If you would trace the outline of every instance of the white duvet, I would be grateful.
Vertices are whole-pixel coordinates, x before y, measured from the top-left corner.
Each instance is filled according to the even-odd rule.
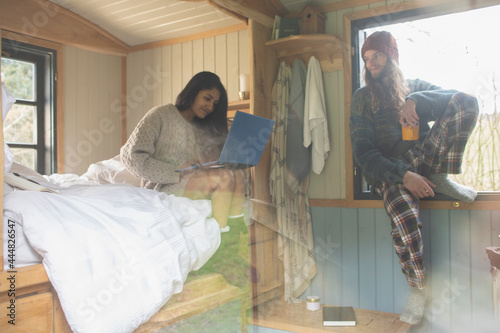
[[[188,273],[201,267],[211,256],[220,245],[220,230],[217,222],[211,216],[210,202],[206,200],[194,201],[128,185],[99,185],[61,189],[59,194],[24,191],[15,191],[4,194],[4,217],[11,218],[21,225],[30,244],[41,256],[49,278],[58,294],[66,317],[74,332],[131,332],[158,311],[172,295],[181,291]]]

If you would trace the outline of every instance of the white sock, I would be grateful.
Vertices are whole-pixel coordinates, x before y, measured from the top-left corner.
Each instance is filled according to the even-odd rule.
[[[400,319],[402,321],[414,325],[418,324],[422,319],[424,315],[426,298],[425,291],[424,289],[419,289],[415,287],[410,287],[410,291],[405,305],[404,305]]]
[[[230,227],[229,225],[225,225],[227,226],[223,228],[220,228],[220,232],[223,233],[228,232],[230,231]]]
[[[429,174],[429,180],[437,186],[434,188],[434,192],[441,193],[463,202],[470,203],[474,201],[478,193],[471,187],[459,184],[453,181],[448,178],[448,174],[442,173]]]

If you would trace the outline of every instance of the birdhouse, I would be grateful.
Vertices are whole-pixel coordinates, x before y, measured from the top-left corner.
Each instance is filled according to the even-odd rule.
[[[322,13],[315,7],[309,4],[307,4],[301,12],[300,12],[298,16],[300,20],[301,26],[301,34],[316,34],[325,32],[325,24],[326,16]]]

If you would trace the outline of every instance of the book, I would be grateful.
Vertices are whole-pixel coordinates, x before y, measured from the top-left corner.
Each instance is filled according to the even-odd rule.
[[[271,39],[273,40],[278,39],[278,28],[281,17],[277,15],[275,15],[275,18],[272,33]]]
[[[8,173],[4,175],[4,182],[14,187],[24,190],[35,191],[55,193],[58,193],[58,191],[49,188],[41,185],[35,181],[27,178],[16,173]]]
[[[298,18],[294,17],[289,17],[291,18],[281,18],[279,21],[278,33],[278,37],[276,38],[282,38],[294,35],[298,35],[299,33],[299,27]]]
[[[275,14],[275,17],[272,34],[271,39],[273,40],[299,34],[299,22],[298,18],[294,17],[287,18],[283,18]]]
[[[356,320],[354,311],[353,307],[347,306],[338,306],[336,307],[323,307],[323,326],[356,326]]]

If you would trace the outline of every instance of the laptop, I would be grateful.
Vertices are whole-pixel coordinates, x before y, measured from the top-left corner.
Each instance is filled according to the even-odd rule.
[[[237,111],[234,118],[220,156],[218,160],[195,165],[185,168],[174,170],[178,172],[185,170],[201,168],[205,167],[212,168],[228,167],[229,168],[246,168],[254,166],[258,164],[268,140],[274,125],[274,120],[265,118],[239,111]]]

